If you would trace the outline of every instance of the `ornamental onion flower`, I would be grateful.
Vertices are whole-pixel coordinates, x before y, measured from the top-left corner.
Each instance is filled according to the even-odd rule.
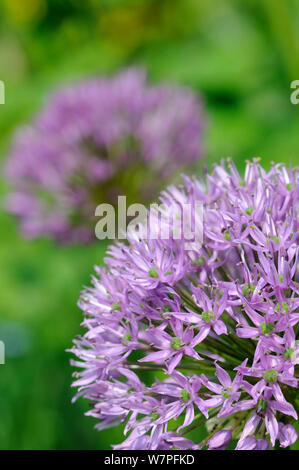
[[[22,234],[28,237],[49,236],[58,241],[89,241],[94,237],[95,207],[102,203],[116,203],[118,194],[127,195],[128,204],[135,202],[148,202],[175,173],[201,156],[202,114],[200,100],[190,89],[166,85],[152,86],[147,84],[145,72],[141,69],[130,68],[111,78],[95,78],[67,86],[53,94],[44,108],[31,124],[21,128],[16,134],[5,169],[7,179],[14,189],[7,199],[7,210],[19,217]]]
[[[203,243],[186,250],[183,239],[144,239],[139,235],[129,234],[129,244],[118,243],[109,249],[105,267],[96,267],[96,275],[92,279],[92,286],[83,291],[79,304],[84,313],[84,335],[75,339],[72,351],[76,356],[75,365],[81,368],[73,385],[79,389],[76,398],[83,395],[91,404],[89,414],[97,419],[97,428],[102,429],[123,423],[125,440],[114,449],[209,449],[262,450],[290,446],[298,440],[295,428],[299,403],[297,391],[299,354],[299,268],[298,261],[299,197],[299,173],[281,164],[273,165],[268,173],[257,160],[248,161],[243,179],[229,159],[213,169],[204,180],[185,178],[181,188],[171,187],[161,195],[161,202],[170,207],[175,202],[187,201],[191,204],[201,200],[203,207]],[[188,432],[206,425],[206,438],[195,442],[190,440]]]

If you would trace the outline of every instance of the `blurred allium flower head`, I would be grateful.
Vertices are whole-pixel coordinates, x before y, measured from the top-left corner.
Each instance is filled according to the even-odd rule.
[[[293,424],[297,417],[299,401],[297,390],[299,354],[298,334],[299,302],[298,230],[299,226],[299,175],[281,164],[275,165],[267,173],[256,160],[247,164],[243,179],[231,161],[223,163],[206,176],[205,182],[186,178],[182,188],[170,187],[160,198],[167,205],[174,201],[202,201],[204,208],[203,245],[185,252],[183,240],[139,240],[133,237],[128,245],[118,243],[110,248],[106,260],[107,268],[97,267],[92,286],[83,292],[79,304],[84,313],[85,335],[74,340],[73,352],[77,357],[74,365],[81,368],[73,385],[79,388],[77,396],[87,397],[93,406],[87,414],[98,419],[98,430],[125,422],[125,441],[115,449],[225,449],[229,445],[236,449],[263,449],[291,446],[298,438]],[[202,442],[191,442],[188,432],[206,423],[207,436]]]
[[[142,69],[130,68],[113,77],[87,80],[67,87],[53,94],[45,107],[32,124],[23,127],[17,132],[6,166],[6,176],[14,189],[7,201],[7,209],[19,217],[22,234],[31,238],[46,234],[59,241],[89,241],[93,236],[95,207],[101,203],[116,203],[118,195],[127,195],[129,202],[146,202],[156,194],[167,180],[186,165],[195,161],[201,154],[202,119],[200,102],[197,96],[188,89],[165,85],[151,86],[146,83],[146,75]]]

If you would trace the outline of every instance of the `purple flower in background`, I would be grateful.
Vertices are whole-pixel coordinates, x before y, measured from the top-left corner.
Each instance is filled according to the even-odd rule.
[[[7,210],[18,216],[22,233],[27,237],[49,236],[59,241],[90,241],[93,237],[96,206],[102,203],[117,203],[117,195],[127,195],[128,203],[149,201],[174,174],[201,156],[201,140],[203,123],[201,105],[197,96],[187,88],[165,85],[152,86],[147,84],[144,70],[130,68],[111,78],[94,78],[70,85],[53,94],[44,108],[31,124],[23,127],[16,133],[5,170],[6,176],[14,189],[5,202]]]
[[[183,239],[142,240],[132,236],[127,245],[117,244],[109,249],[105,268],[97,268],[98,278],[93,277],[93,286],[84,291],[79,304],[84,313],[86,333],[76,340],[72,351],[77,358],[74,364],[81,369],[74,384],[79,390],[77,396],[85,396],[92,404],[91,415],[97,417],[100,428],[126,422],[124,442],[114,448],[125,449],[224,449],[228,447],[237,450],[263,450],[294,445],[297,439],[296,424],[299,405],[298,396],[299,250],[298,246],[299,216],[299,173],[281,164],[273,165],[267,173],[257,160],[247,163],[243,179],[230,160],[214,168],[205,181],[185,178],[182,188],[171,187],[161,195],[161,202],[171,209],[174,202],[184,201],[193,206],[199,200],[203,205],[203,241],[186,250]],[[199,435],[206,429],[206,436],[198,442],[188,432],[201,427]]]

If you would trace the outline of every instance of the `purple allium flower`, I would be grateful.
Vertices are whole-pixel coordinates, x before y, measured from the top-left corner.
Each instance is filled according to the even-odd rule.
[[[131,68],[112,78],[97,78],[70,85],[53,94],[42,111],[31,124],[20,129],[15,136],[10,156],[6,165],[6,177],[13,187],[13,191],[8,198],[6,206],[8,211],[18,216],[22,232],[26,237],[49,236],[59,241],[87,241],[93,238],[95,219],[95,207],[102,203],[116,203],[118,194],[126,195],[129,202],[147,202],[161,189],[167,180],[186,165],[191,163],[201,156],[202,115],[200,99],[188,89],[165,85],[153,86],[147,85],[144,70]]]
[[[175,238],[151,240],[131,236],[128,244],[116,244],[109,249],[105,268],[96,268],[98,277],[93,277],[93,286],[83,292],[79,304],[85,315],[83,325],[87,330],[83,337],[76,338],[73,352],[77,357],[74,364],[82,368],[74,385],[79,388],[77,396],[85,396],[92,404],[90,414],[98,419],[98,429],[125,422],[125,440],[116,449],[211,449],[233,447],[237,450],[264,449],[291,446],[297,439],[297,433],[293,425],[297,418],[299,404],[297,395],[299,331],[299,254],[298,241],[299,219],[299,173],[281,164],[275,165],[268,172],[255,160],[247,164],[243,179],[231,161],[215,167],[204,181],[186,178],[181,188],[170,187],[161,197],[161,202],[172,208],[174,202],[186,201],[193,207],[200,200],[203,205],[203,243],[186,250],[184,240]],[[207,435],[200,443],[188,440],[188,432],[206,424]]]

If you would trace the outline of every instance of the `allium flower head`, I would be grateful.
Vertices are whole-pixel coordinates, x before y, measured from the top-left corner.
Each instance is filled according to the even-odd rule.
[[[83,81],[55,92],[42,111],[31,124],[20,129],[15,136],[10,156],[6,165],[6,176],[14,189],[7,202],[7,209],[18,216],[23,234],[29,237],[46,235],[60,241],[85,241],[93,238],[95,206],[102,203],[115,203],[119,194],[128,196],[128,202],[148,202],[172,175],[186,165],[195,161],[201,154],[202,115],[199,99],[189,89],[165,85],[151,86],[146,83],[145,73],[140,69],[130,68],[111,78],[97,78]]]
[[[83,324],[87,331],[74,342],[73,353],[78,357],[74,364],[82,369],[73,385],[93,404],[89,414],[98,419],[98,430],[125,422],[125,441],[115,449],[223,449],[229,447],[238,450],[289,447],[298,439],[293,425],[297,418],[299,401],[297,392],[299,353],[298,335],[299,301],[298,231],[299,227],[299,174],[281,164],[273,165],[269,173],[255,160],[247,164],[244,177],[240,176],[231,160],[218,166],[202,181],[185,177],[182,188],[171,187],[160,196],[164,205],[186,199],[191,205],[198,201],[203,202],[203,243],[185,251],[183,240],[171,238],[167,240],[141,240],[132,236],[128,244],[118,244],[110,248],[106,261],[107,268],[97,267],[92,287],[84,291],[79,304],[85,315]],[[187,432],[205,424],[207,437],[199,442],[191,442]]]

